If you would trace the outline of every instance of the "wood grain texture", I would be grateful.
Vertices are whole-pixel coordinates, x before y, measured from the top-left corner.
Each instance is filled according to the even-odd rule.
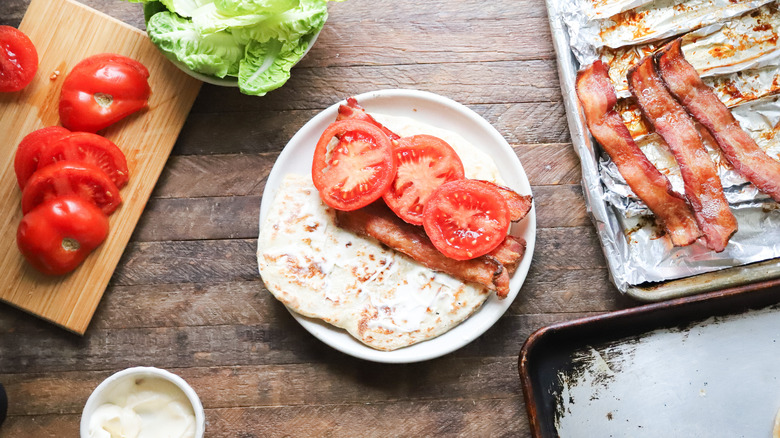
[[[329,3],[330,17],[315,46],[294,70],[287,85],[261,98],[245,96],[234,90],[203,84],[85,334],[80,337],[10,306],[0,306],[0,379],[12,398],[8,420],[0,429],[0,438],[77,436],[81,410],[92,389],[107,376],[126,367],[142,365],[166,368],[180,375],[196,389],[206,409],[207,437],[344,436],[530,436],[517,371],[517,355],[529,334],[546,325],[635,305],[613,287],[582,197],[579,162],[571,144],[543,0],[465,0],[399,1],[348,0]],[[494,327],[462,349],[432,361],[405,365],[382,365],[359,360],[337,352],[311,336],[266,289],[257,272],[255,255],[259,208],[267,177],[278,155],[295,132],[320,111],[351,94],[396,87],[433,91],[465,104],[498,129],[520,158],[534,192],[538,228],[536,248],[530,272],[517,299]],[[143,30],[143,17],[138,4],[115,0],[83,0],[90,6]],[[18,25],[30,0],[0,1],[0,23]]]
[[[77,333],[84,333],[98,303],[170,152],[198,91],[199,83],[172,67],[141,32],[106,15],[67,0],[34,0],[30,5],[20,26],[36,45],[40,61],[39,70],[32,84],[20,92],[3,94],[0,98],[0,130],[3,134],[2,153],[0,160],[0,269],[7,277],[0,290],[0,299],[40,316]],[[109,237],[73,274],[52,279],[41,275],[25,263],[16,246],[16,228],[21,218],[20,202],[21,194],[14,181],[13,160],[15,147],[25,135],[39,128],[59,124],[57,105],[59,93],[66,74],[78,61],[90,55],[105,52],[119,53],[141,61],[150,71],[149,81],[153,91],[148,110],[135,114],[105,130],[104,135],[118,145],[126,155],[131,176],[129,184],[122,190],[123,204],[110,219]],[[86,36],[90,37],[90,44],[79,44]]]

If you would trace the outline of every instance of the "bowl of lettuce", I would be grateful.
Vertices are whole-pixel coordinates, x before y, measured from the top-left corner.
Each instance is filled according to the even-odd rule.
[[[217,85],[238,87],[243,94],[261,96],[283,85],[290,77],[290,69],[300,61],[314,43],[327,19],[327,0],[128,0],[143,3],[147,32],[151,40],[165,56],[186,73],[205,82]]]

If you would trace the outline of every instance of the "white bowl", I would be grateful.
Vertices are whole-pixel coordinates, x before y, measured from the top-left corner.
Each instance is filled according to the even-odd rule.
[[[80,438],[89,438],[89,424],[90,418],[97,408],[106,402],[111,389],[129,379],[135,379],[141,377],[158,378],[172,383],[182,391],[189,401],[195,416],[195,438],[203,438],[205,429],[205,419],[204,410],[197,394],[181,377],[166,370],[152,367],[133,367],[118,372],[108,377],[96,387],[88,399],[82,412],[80,427]]]

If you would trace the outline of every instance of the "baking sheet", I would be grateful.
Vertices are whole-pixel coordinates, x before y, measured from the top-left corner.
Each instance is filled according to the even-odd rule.
[[[608,264],[611,279],[618,289],[639,300],[656,301],[714,290],[738,284],[764,281],[780,277],[780,259],[775,258],[780,244],[780,227],[773,225],[780,220],[780,211],[773,202],[757,203],[735,211],[743,232],[733,238],[733,248],[715,256],[699,244],[684,248],[673,248],[662,239],[657,239],[658,233],[637,219],[635,224],[616,213],[616,209],[608,201],[608,190],[601,179],[599,161],[604,158],[586,128],[574,87],[576,75],[579,65],[569,44],[569,33],[565,26],[561,11],[572,0],[546,0],[554,44],[557,55],[559,76],[574,148],[581,160],[583,193]],[[767,217],[773,224],[766,229],[753,229],[753,225],[764,223]],[[623,230],[638,229],[628,237]],[[748,245],[741,245],[742,238],[749,239]],[[636,240],[643,242],[644,246],[636,245]],[[767,247],[766,242],[779,242]],[[664,257],[654,257],[662,253]]]
[[[774,280],[761,289],[747,286],[664,302],[554,325],[538,330],[526,341],[519,358],[519,367],[529,419],[535,437],[554,437],[630,436],[635,437],[769,437],[780,405],[780,368],[777,364],[780,353],[780,280]]]

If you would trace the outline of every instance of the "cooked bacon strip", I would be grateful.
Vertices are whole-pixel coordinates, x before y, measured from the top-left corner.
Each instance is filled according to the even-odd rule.
[[[371,123],[378,127],[392,140],[397,140],[402,138],[378,122],[359,105],[354,97],[348,97],[346,106],[343,104],[339,106],[336,121],[348,119],[361,120]]]
[[[510,276],[514,273],[525,252],[526,246],[526,241],[521,237],[519,237],[508,235],[500,245],[487,255],[493,257],[503,265]]]
[[[773,199],[780,202],[780,161],[774,160],[758,146],[752,138],[742,129],[729,110],[709,87],[703,83],[695,69],[685,59],[681,49],[681,39],[677,39],[664,47],[655,55],[661,77],[669,90],[697,121],[706,127],[715,139],[719,147],[736,171]]]
[[[643,115],[653,126],[655,130],[666,142],[679,165],[684,183],[686,196],[692,207],[699,227],[704,234],[706,246],[717,252],[723,251],[730,238],[737,230],[737,222],[727,203],[716,168],[703,145],[701,137],[693,121],[682,106],[669,94],[657,72],[652,56],[648,56],[630,69],[628,75],[629,89],[639,104]]]
[[[613,86],[608,75],[608,66],[600,60],[577,74],[576,90],[586,116],[588,127],[595,138],[609,155],[632,190],[648,207],[655,214],[658,224],[663,227],[675,246],[685,246],[694,242],[701,234],[690,207],[680,195],[673,191],[670,182],[652,164],[634,141],[621,117],[614,108],[617,100]]]
[[[375,238],[381,243],[412,258],[419,263],[433,270],[445,273],[464,281],[477,283],[495,291],[500,298],[506,297],[509,291],[509,270],[498,260],[514,261],[512,270],[522,256],[519,248],[525,249],[524,243],[514,240],[504,243],[499,251],[470,260],[459,261],[446,257],[435,248],[421,227],[408,224],[399,218],[381,202],[376,202],[368,206],[351,212],[336,211],[336,224],[342,228],[360,235]]]
[[[510,219],[513,223],[522,220],[527,215],[531,208],[533,199],[532,195],[521,195],[509,188],[494,183],[489,181],[479,180],[480,182],[489,185],[498,190],[507,203],[510,211]]]

